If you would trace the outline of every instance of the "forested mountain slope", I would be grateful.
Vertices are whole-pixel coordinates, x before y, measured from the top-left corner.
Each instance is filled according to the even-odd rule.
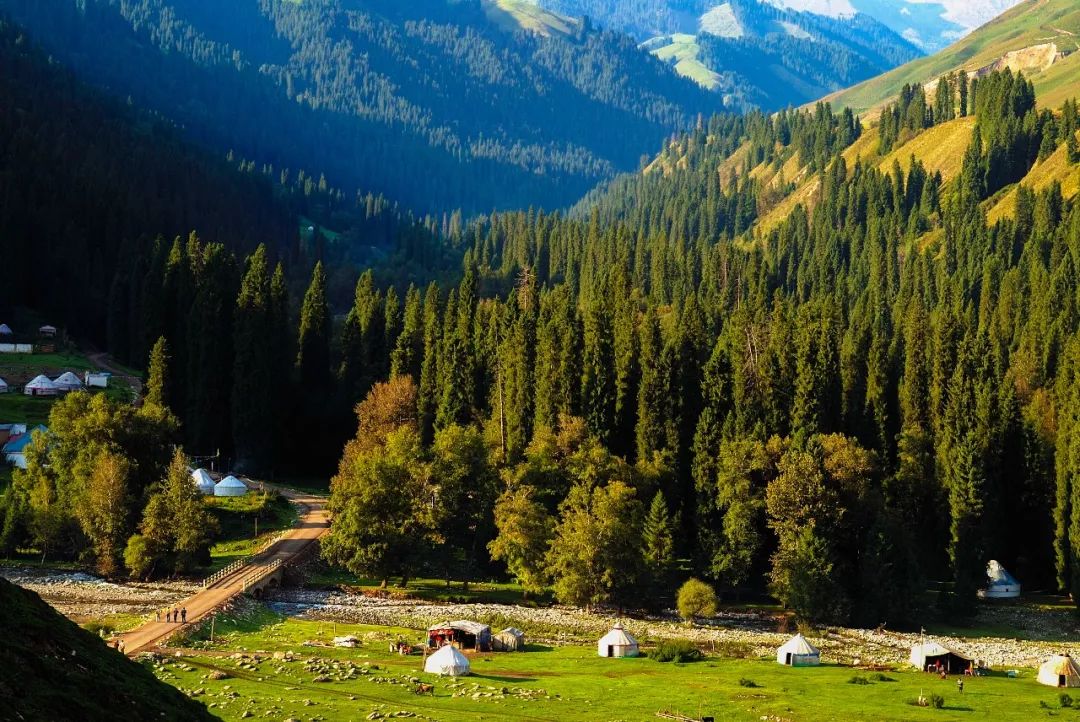
[[[287,207],[275,199],[270,182],[255,174],[240,173],[226,162],[190,148],[169,124],[115,102],[104,100],[57,64],[46,59],[21,30],[0,19],[0,92],[5,100],[0,106],[0,227],[3,273],[0,289],[0,311],[16,305],[33,308],[70,327],[81,337],[105,341],[105,309],[117,267],[139,268],[158,234],[187,234],[195,229],[241,252],[266,242],[280,255],[296,254],[296,223]]]
[[[556,207],[573,201],[601,180],[630,169],[662,138],[718,107],[720,101],[638,50],[629,37],[575,26],[572,33],[515,31],[502,6],[476,0],[404,3],[388,0],[245,0],[223,3],[206,0],[68,0],[45,4],[30,0],[2,0],[0,6],[81,77],[178,122],[190,136],[222,152],[230,150],[261,165],[325,175],[333,187],[379,193],[419,211],[481,211],[534,204]]]
[[[828,98],[834,105],[851,107],[858,112],[875,109],[895,96],[904,84],[929,83],[941,75],[962,69],[970,73],[986,72],[995,68],[1022,71],[1035,83],[1040,102],[1046,107],[1059,107],[1065,99],[1080,95],[1080,44],[1080,7],[1072,0],[1026,0],[939,53],[915,60],[892,71],[835,94]]]

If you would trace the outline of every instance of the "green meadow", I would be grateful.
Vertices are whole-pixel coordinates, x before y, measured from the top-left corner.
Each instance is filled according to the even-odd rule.
[[[366,718],[375,712],[387,717],[402,712],[437,720],[650,720],[662,709],[697,718],[711,716],[718,720],[968,720],[992,718],[1003,722],[1049,718],[1080,719],[1080,713],[1056,690],[1036,684],[1033,670],[1024,669],[1013,679],[1000,670],[988,677],[966,678],[964,693],[957,692],[956,677],[943,681],[934,676],[903,669],[877,673],[829,664],[816,668],[786,668],[770,660],[709,657],[693,664],[661,663],[649,658],[602,659],[592,647],[531,645],[526,652],[471,655],[473,676],[453,680],[423,673],[421,656],[403,657],[388,651],[388,641],[418,641],[421,631],[282,618],[261,607],[258,612],[243,619],[220,616],[215,623],[215,642],[210,644],[208,627],[186,642],[199,651],[178,652],[152,665],[159,678],[193,695],[225,720],[251,718],[348,720]],[[358,649],[326,647],[334,635],[353,634],[363,641]],[[913,699],[933,693],[945,698],[941,709],[913,706]],[[416,695],[417,681],[434,685],[434,695]],[[293,661],[272,658],[274,652],[293,652]]]

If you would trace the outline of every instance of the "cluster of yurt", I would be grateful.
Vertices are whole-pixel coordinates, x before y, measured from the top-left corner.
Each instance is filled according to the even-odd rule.
[[[59,394],[84,389],[84,382],[73,372],[68,371],[53,379],[43,374],[36,377],[24,386],[24,394],[28,396],[55,396]]]
[[[200,493],[204,495],[215,495],[216,484],[210,475],[205,469],[200,468],[194,470],[191,475],[193,482]]]
[[[247,494],[248,488],[244,482],[232,475],[228,475],[216,484],[215,483],[213,492],[214,496],[222,497],[241,496]]]
[[[1015,598],[1020,596],[1021,586],[1017,579],[1010,574],[997,560],[990,560],[986,566],[987,587],[978,591],[978,597],[990,599]]]
[[[801,633],[797,633],[777,650],[777,662],[784,665],[793,667],[806,666],[816,666],[820,664],[820,653]]]
[[[639,655],[639,646],[635,638],[626,631],[621,624],[617,624],[598,641],[598,655],[602,657],[635,657]]]
[[[466,676],[471,674],[471,666],[467,657],[451,644],[446,644],[426,658],[424,665],[424,671],[428,673],[451,677]]]
[[[1080,687],[1080,666],[1067,654],[1062,655],[1054,655],[1039,667],[1037,679],[1039,683],[1049,686],[1063,688],[1069,688]]]

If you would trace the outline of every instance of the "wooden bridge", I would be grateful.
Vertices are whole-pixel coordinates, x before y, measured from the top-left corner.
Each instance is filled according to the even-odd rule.
[[[280,587],[286,568],[304,559],[317,549],[316,541],[329,531],[329,517],[326,507],[327,498],[285,489],[277,489],[281,494],[300,508],[300,516],[297,524],[258,554],[235,562],[207,578],[201,590],[183,601],[173,604],[170,608],[187,610],[187,624],[159,621],[152,621],[120,636],[123,641],[125,654],[132,655],[157,647],[179,631],[208,617],[238,595],[247,594],[260,598],[265,591]]]

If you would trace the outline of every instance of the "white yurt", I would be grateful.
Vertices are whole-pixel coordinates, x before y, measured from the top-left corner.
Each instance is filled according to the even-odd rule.
[[[9,336],[13,335],[13,331],[8,325],[4,323],[0,323],[0,336]]]
[[[820,664],[820,655],[819,650],[809,643],[802,634],[798,633],[777,650],[777,662],[789,666],[815,666]]]
[[[1065,688],[1080,687],[1080,668],[1069,655],[1054,655],[1039,667],[1037,679],[1039,683],[1049,686]]]
[[[233,475],[229,475],[216,484],[213,492],[215,496],[241,496],[247,493],[248,489],[244,483]]]
[[[503,630],[493,636],[492,643],[494,651],[520,651],[524,650],[525,644],[525,637],[524,632],[516,628],[510,627]]]
[[[3,380],[5,379],[0,378],[0,394],[8,393],[9,389],[8,384]]]
[[[990,560],[986,566],[987,587],[978,591],[978,595],[983,598],[995,599],[1004,598],[1015,598],[1020,596],[1021,586],[1017,579],[1010,574],[997,560]]]
[[[205,469],[200,468],[193,471],[192,476],[193,481],[199,492],[205,495],[214,495],[216,486],[214,481]]]
[[[57,396],[58,390],[54,382],[45,375],[39,375],[29,382],[24,388],[25,395],[32,396]]]
[[[83,383],[81,379],[71,371],[68,371],[56,378],[53,382],[56,387],[61,391],[71,391],[78,390],[83,388]]]
[[[457,677],[471,674],[471,666],[468,659],[452,645],[447,644],[426,658],[424,668],[425,672],[439,675]]]
[[[638,643],[634,637],[625,631],[621,625],[617,624],[605,635],[598,642],[598,654],[602,657],[636,657],[639,653]]]

